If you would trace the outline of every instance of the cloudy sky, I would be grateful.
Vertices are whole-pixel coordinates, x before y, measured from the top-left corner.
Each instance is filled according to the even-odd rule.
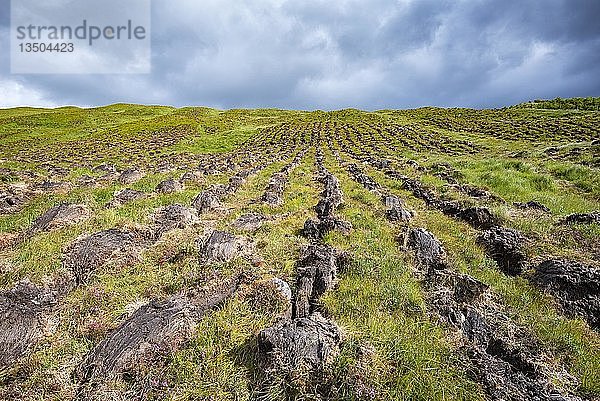
[[[201,105],[221,108],[268,107],[307,109],[336,109],[351,107],[366,109],[403,108],[431,105],[441,106],[498,107],[538,98],[600,95],[600,0],[335,0],[201,0],[152,0],[152,70],[151,74],[71,75],[11,75],[8,55],[10,19],[9,0],[0,0],[0,107],[77,105],[92,106],[121,102],[176,105]]]

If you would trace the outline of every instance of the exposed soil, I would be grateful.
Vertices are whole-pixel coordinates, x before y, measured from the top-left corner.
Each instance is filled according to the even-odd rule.
[[[155,190],[159,193],[167,194],[180,192],[184,190],[184,186],[181,182],[171,178],[163,181],[158,184]]]
[[[89,235],[83,235],[65,249],[62,264],[72,271],[75,277],[77,284],[85,283],[91,275],[110,261],[126,261],[133,258],[134,261],[148,239],[141,233],[128,230],[114,229],[110,229]]]
[[[482,245],[484,249],[491,258],[496,261],[500,269],[505,273],[512,276],[522,274],[526,260],[526,256],[523,250],[525,239],[520,233],[512,229],[500,227],[495,227],[481,233],[477,238],[477,242]]]
[[[199,257],[202,263],[221,263],[230,262],[236,258],[241,257],[248,257],[252,255],[254,246],[247,238],[239,236],[223,231],[214,230],[204,238],[198,240],[199,253]]]
[[[568,315],[580,317],[587,321],[592,328],[600,329],[600,269],[573,261],[555,259],[546,261],[536,266],[532,281],[555,296],[558,301]]]
[[[118,207],[127,203],[142,199],[144,199],[147,195],[143,192],[135,190],[128,188],[124,188],[126,189],[119,190],[115,192],[113,198],[106,206],[108,208]]]
[[[122,172],[118,178],[119,183],[123,185],[129,185],[134,183],[142,179],[145,175],[143,172],[137,169],[133,168],[129,168]]]
[[[56,230],[68,226],[76,224],[91,217],[91,211],[86,205],[80,204],[73,204],[63,203],[51,208],[35,220],[25,234],[27,236],[31,236],[39,232]]]
[[[117,376],[133,370],[141,363],[152,362],[156,357],[165,356],[175,351],[186,343],[190,337],[197,322],[210,312],[225,303],[235,292],[241,283],[242,276],[238,275],[224,283],[176,295],[164,300],[153,300],[138,309],[118,327],[92,349],[88,353],[75,372],[75,376],[80,384],[79,393],[80,398],[85,399],[94,392],[99,384]]]
[[[13,289],[0,292],[0,372],[8,368],[29,352],[44,336],[50,314],[57,301],[57,294],[47,289],[38,287],[27,281],[20,281]]]

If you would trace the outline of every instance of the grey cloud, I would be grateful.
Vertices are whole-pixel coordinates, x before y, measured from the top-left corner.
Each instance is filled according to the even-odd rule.
[[[534,98],[600,95],[600,3],[596,0],[497,0],[449,1],[419,0],[329,1],[319,0],[295,1],[271,0],[244,2],[153,0],[153,69],[151,75],[10,76],[6,62],[0,63],[0,80],[15,81],[53,103],[93,105],[117,102],[159,103],[178,105],[204,105],[220,107],[280,107],[305,109],[355,107],[368,109],[414,107],[426,105],[486,107],[502,106]],[[4,9],[0,9],[0,45],[7,45]]]

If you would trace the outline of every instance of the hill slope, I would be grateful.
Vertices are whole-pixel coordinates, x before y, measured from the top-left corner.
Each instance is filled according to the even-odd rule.
[[[600,112],[550,107],[517,107],[500,110],[443,109],[313,112],[274,110],[220,110],[118,104],[101,108],[15,109],[0,111],[0,399],[20,400],[111,399],[380,399],[542,399],[593,399],[600,396],[600,288],[600,188]]]

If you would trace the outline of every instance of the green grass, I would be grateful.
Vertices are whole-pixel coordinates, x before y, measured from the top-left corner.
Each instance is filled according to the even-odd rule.
[[[593,200],[588,196],[567,183],[555,180],[552,175],[536,168],[534,164],[518,160],[485,159],[476,161],[466,161],[461,163],[453,162],[464,176],[466,181],[478,186],[488,188],[493,192],[509,202],[526,202],[530,200],[536,200],[544,204],[557,214],[566,214],[578,212],[586,212],[600,207],[600,202]],[[581,180],[587,182],[590,188],[596,188],[600,187],[593,182],[597,179],[584,175],[586,170],[580,169],[569,177],[571,181]]]
[[[196,136],[192,138],[184,140],[177,144],[173,149],[177,152],[186,152],[200,154],[221,153],[233,150],[240,145],[246,140],[250,138],[256,131],[251,127],[240,127],[223,133],[213,134],[205,132],[201,132]],[[224,137],[226,137],[227,141],[223,141]]]
[[[593,110],[597,111],[600,110],[600,99],[592,97],[582,98],[576,98],[562,99],[559,97],[551,100],[535,100],[531,102],[524,103],[515,107],[531,108],[536,109],[550,109],[573,110],[571,109],[580,110]]]

